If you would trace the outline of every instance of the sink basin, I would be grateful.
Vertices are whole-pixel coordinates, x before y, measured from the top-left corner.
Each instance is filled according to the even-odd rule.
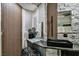
[[[56,40],[50,39],[48,39],[47,42],[47,46],[51,46],[58,47],[71,48],[73,48],[73,43],[67,40],[58,40],[54,39]]]

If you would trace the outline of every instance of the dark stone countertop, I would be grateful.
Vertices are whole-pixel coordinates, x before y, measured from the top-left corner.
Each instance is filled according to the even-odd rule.
[[[28,41],[37,45],[38,46],[43,47],[41,48],[52,49],[62,50],[73,51],[79,51],[79,45],[78,44],[74,45],[76,44],[73,44],[73,48],[67,48],[59,47],[47,46],[47,42],[45,41],[43,41],[43,39],[38,40],[36,39],[28,39]]]

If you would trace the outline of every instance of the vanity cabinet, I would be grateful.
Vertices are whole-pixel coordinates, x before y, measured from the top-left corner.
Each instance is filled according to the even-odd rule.
[[[31,42],[27,40],[27,44],[28,48],[30,48],[32,52],[30,52],[33,57],[35,53],[35,56],[57,56],[61,54],[59,53],[58,55],[58,50],[56,49],[45,48],[41,46],[40,46],[37,44]]]
[[[48,46],[43,42],[40,41],[35,43],[32,43],[31,40],[27,40],[27,46],[32,50],[30,51],[34,51],[32,52],[34,53],[30,52],[32,57],[33,55],[31,54],[34,54],[34,56],[79,56],[79,45],[76,46],[75,44],[75,47],[71,48],[57,47],[52,46]]]
[[[33,56],[46,56],[46,52],[45,48],[43,48],[27,40],[27,45],[29,49],[30,47],[30,49],[29,52],[30,50],[30,55]]]

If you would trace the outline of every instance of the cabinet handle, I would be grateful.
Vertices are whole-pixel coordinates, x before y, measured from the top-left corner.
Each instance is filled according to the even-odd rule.
[[[51,25],[53,22],[53,16],[51,16]]]
[[[51,35],[53,38],[53,16],[51,16]]]

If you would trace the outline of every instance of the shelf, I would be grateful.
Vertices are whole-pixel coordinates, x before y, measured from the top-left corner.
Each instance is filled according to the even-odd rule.
[[[58,10],[59,13],[63,12],[67,12],[72,11],[70,9],[66,9],[64,10]]]
[[[59,34],[76,34],[78,32],[58,32],[60,33],[56,33]]]
[[[63,24],[63,26],[71,26],[71,24]]]

